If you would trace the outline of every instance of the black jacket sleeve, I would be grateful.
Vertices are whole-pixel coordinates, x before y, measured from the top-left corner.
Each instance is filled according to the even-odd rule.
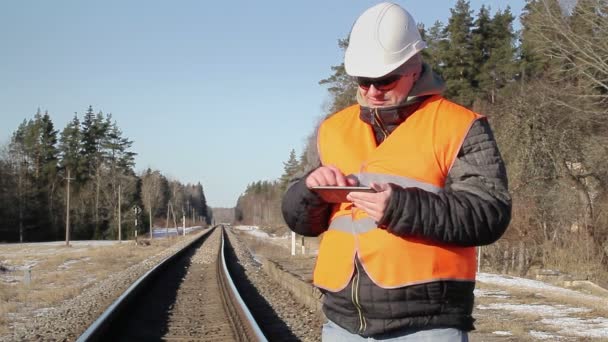
[[[487,245],[498,240],[506,230],[511,218],[511,200],[508,190],[508,183],[505,167],[492,132],[486,119],[482,119],[475,122],[468,133],[455,162],[449,173],[444,191],[435,194],[416,188],[403,188],[392,184],[393,192],[384,215],[378,225],[399,236],[414,236],[439,242],[467,246]]]
[[[281,207],[283,216],[285,221],[292,231],[305,236],[317,236],[327,230],[332,206],[324,201],[316,194],[308,189],[305,183],[306,177],[310,172],[300,177],[295,177],[290,183],[283,197]]]

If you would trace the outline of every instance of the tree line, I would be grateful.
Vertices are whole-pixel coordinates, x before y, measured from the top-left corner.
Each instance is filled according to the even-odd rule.
[[[292,149],[288,160],[284,163],[284,172],[280,179],[272,181],[257,181],[249,184],[242,195],[238,198],[235,209],[235,220],[241,224],[276,227],[285,225],[281,211],[281,198],[290,180],[295,174],[304,170],[305,164],[305,155],[301,155],[299,159],[296,156],[296,152]]]
[[[429,28],[420,25],[419,30],[429,46],[423,52],[424,59],[447,83],[446,97],[487,116],[493,128],[507,168],[513,202],[512,223],[504,238],[494,245],[482,249],[482,262],[493,268],[525,275],[537,267],[550,267],[563,270],[608,284],[608,116],[608,0],[579,0],[570,8],[555,0],[527,0],[520,17],[521,29],[516,32],[513,27],[515,17],[509,8],[493,12],[486,5],[473,12],[468,1],[458,0],[452,9],[447,24],[437,21]],[[325,110],[328,115],[355,102],[356,84],[341,64],[331,67],[332,74],[318,83],[328,88],[331,97]],[[297,169],[301,171],[316,166],[316,126],[309,136]],[[280,199],[271,199],[276,190],[269,188],[267,193],[249,194],[252,203],[265,195],[276,206]],[[337,44],[344,49],[348,43],[348,39],[340,39]],[[296,173],[286,167],[284,178]],[[241,214],[244,219],[251,216],[250,212]],[[278,188],[284,183],[280,180],[274,183]]]
[[[111,114],[97,113],[90,106],[81,119],[76,112],[60,133],[56,130],[49,113],[39,110],[32,119],[24,120],[18,127],[0,153],[0,241],[36,241],[59,240],[65,237],[66,221],[69,212],[70,236],[75,239],[118,239],[119,225],[122,237],[129,238],[149,231],[156,219],[159,226],[174,226],[181,225],[182,216],[188,218],[190,223],[211,221],[211,212],[207,206],[202,184],[183,184],[176,180],[170,180],[159,171],[149,169],[137,175],[134,170],[136,153],[131,150],[133,142],[125,136]]]

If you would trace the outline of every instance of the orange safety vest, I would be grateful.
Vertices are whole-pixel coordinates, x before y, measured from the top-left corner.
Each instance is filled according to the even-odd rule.
[[[422,103],[420,107],[391,133],[381,145],[377,146],[372,128],[359,118],[360,105],[349,107],[331,116],[322,123],[318,132],[318,151],[323,165],[335,165],[346,175],[357,176],[361,185],[368,185],[372,182],[393,183],[403,187],[416,187],[436,193],[442,191],[449,171],[473,122],[481,116],[439,96],[433,96]],[[354,259],[358,257],[366,272],[375,284],[384,288],[394,288],[440,280],[457,280],[474,281],[476,273],[476,255],[474,247],[460,247],[413,237],[400,237],[378,227],[372,219],[349,203],[335,204],[328,229],[323,235],[314,272],[314,285],[336,293],[347,286],[354,272]]]

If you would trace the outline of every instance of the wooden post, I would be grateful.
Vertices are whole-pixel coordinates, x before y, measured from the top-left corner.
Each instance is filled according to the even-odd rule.
[[[120,243],[121,241],[121,184],[119,184],[118,191],[118,239]]]
[[[71,176],[70,169],[68,169],[67,172],[67,176],[66,180],[67,180],[66,201],[66,246],[70,247],[70,186]]]
[[[295,232],[292,232],[291,235],[292,239],[291,244],[291,254],[292,256],[295,255],[296,241],[296,236]]]
[[[168,200],[167,211],[166,226],[165,235],[166,239],[168,236],[168,231],[170,215],[171,202],[169,201]]]
[[[149,225],[150,235],[150,239],[153,239],[153,235],[152,222],[152,212],[151,205],[149,205]]]
[[[23,282],[26,286],[29,286],[31,283],[32,276],[31,275],[31,267],[27,267],[24,271],[24,275]]]

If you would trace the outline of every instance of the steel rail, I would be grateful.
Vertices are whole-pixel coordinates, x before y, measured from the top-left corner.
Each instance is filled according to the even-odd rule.
[[[128,306],[129,302],[135,298],[141,289],[147,284],[152,281],[154,277],[161,273],[172,261],[176,259],[188,250],[190,246],[204,238],[208,237],[212,233],[216,227],[213,228],[192,241],[177,252],[167,257],[154,267],[139,278],[108,307],[79,337],[76,342],[93,341],[97,341],[101,339],[118,313],[124,308]]]
[[[225,231],[222,229],[221,252],[218,257],[221,258],[221,265],[223,272],[221,272],[220,278],[221,286],[225,288],[224,293],[228,293],[229,298],[225,298],[225,301],[232,311],[236,311],[241,323],[245,323],[245,326],[241,328],[238,332],[240,338],[246,341],[257,341],[266,342],[268,341],[238,291],[231,277],[227,266],[225,248]]]

